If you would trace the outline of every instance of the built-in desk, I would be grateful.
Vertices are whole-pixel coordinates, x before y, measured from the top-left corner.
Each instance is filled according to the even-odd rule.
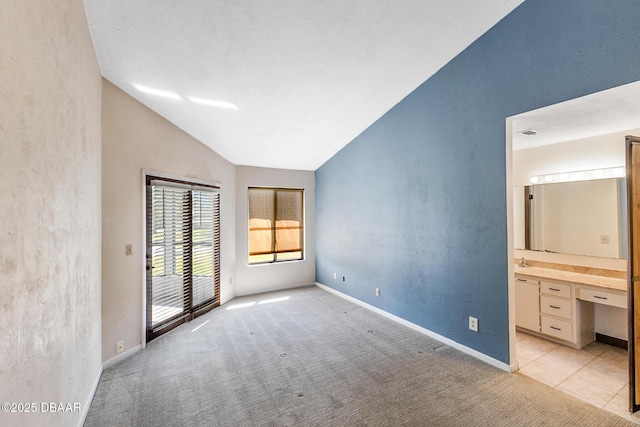
[[[623,279],[536,267],[522,267],[515,265],[516,282],[516,323],[517,327],[576,348],[581,348],[594,340],[594,304],[600,304],[627,309],[627,281]]]

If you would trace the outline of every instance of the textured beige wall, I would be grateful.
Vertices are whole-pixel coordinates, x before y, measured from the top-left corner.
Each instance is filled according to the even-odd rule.
[[[310,171],[287,170],[242,166],[237,166],[236,178],[236,269],[235,290],[237,295],[247,295],[289,288],[302,285],[315,283],[315,172]],[[257,186],[291,188],[301,188],[305,190],[305,260],[259,265],[248,265],[248,190],[249,186]]]
[[[102,264],[103,270],[102,313],[103,329],[102,352],[103,361],[107,361],[116,356],[116,343],[123,339],[125,351],[134,348],[142,343],[143,316],[144,262],[143,231],[143,193],[142,170],[149,170],[175,176],[193,178],[220,183],[222,187],[221,202],[221,295],[223,303],[234,296],[234,287],[228,283],[235,267],[235,166],[204,145],[146,107],[108,81],[103,79],[103,114],[102,118],[103,152],[103,255]],[[125,256],[125,247],[128,243],[133,245],[133,256]]]
[[[0,426],[74,426],[81,421],[83,413],[41,413],[40,402],[78,403],[85,409],[101,369],[100,271],[101,267],[101,156],[100,139],[101,79],[81,0],[61,0],[54,2],[30,0],[2,0],[0,15],[0,230],[0,402],[36,403],[38,414],[0,413]]]

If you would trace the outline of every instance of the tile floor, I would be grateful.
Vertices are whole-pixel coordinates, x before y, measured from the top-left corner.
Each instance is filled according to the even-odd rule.
[[[640,424],[640,412],[632,415],[628,411],[628,355],[626,350],[598,342],[593,342],[579,350],[558,344],[518,331],[517,335],[516,352],[521,374],[525,375],[605,409],[615,413]]]

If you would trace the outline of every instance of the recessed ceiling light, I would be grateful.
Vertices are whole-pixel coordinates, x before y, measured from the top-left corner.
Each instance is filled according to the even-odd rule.
[[[209,99],[194,97],[188,97],[189,100],[195,103],[211,106],[217,107],[237,110],[239,108],[234,104],[229,102],[217,100]]]
[[[149,94],[167,98],[171,99],[182,100],[182,97],[175,93],[174,92],[166,91],[145,86],[136,84],[134,86],[138,91]]]

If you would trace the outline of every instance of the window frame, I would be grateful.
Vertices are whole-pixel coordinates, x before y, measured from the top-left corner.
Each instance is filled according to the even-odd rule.
[[[281,187],[259,186],[248,186],[246,199],[247,201],[247,263],[250,267],[254,266],[278,264],[305,261],[306,259],[306,213],[305,188]],[[295,192],[300,193],[301,197],[300,247],[300,251],[279,252],[275,249],[262,255],[273,255],[273,260],[257,261],[251,261],[251,228],[250,224],[251,216],[251,203],[250,196],[253,189],[258,190],[270,190],[274,191],[274,198],[277,197],[277,191]],[[275,247],[277,230],[276,224],[277,220],[277,210],[273,214],[274,220],[274,224],[271,228],[272,232],[272,247]],[[296,258],[278,259],[278,254],[294,253],[295,252],[300,252],[300,257]],[[277,209],[275,203],[273,209]]]

